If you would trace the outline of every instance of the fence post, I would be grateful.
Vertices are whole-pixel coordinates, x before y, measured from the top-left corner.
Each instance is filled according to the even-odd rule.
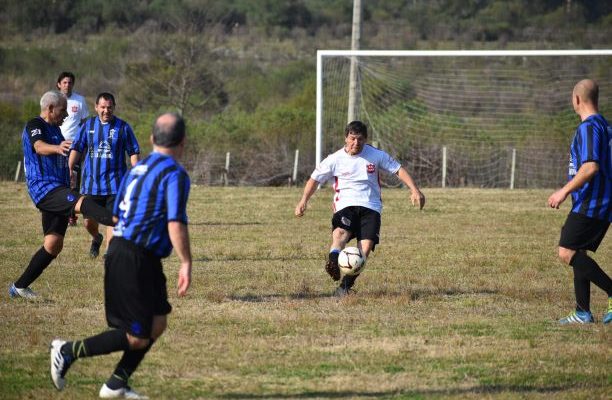
[[[226,155],[225,166],[224,170],[223,175],[224,186],[228,186],[229,182],[229,178],[228,177],[229,173],[230,161],[230,152],[227,152]]]
[[[511,168],[510,187],[511,190],[514,189],[515,176],[516,158],[516,150],[514,147],[512,150]]]
[[[295,154],[293,171],[292,178],[293,185],[294,184],[298,183],[297,182],[298,164],[299,156],[299,149],[296,149]]]
[[[442,150],[442,188],[446,188],[447,165],[447,147],[443,145]]]
[[[15,175],[14,181],[16,182],[18,181],[20,177],[21,167],[21,160],[19,160],[17,166],[16,170]]]

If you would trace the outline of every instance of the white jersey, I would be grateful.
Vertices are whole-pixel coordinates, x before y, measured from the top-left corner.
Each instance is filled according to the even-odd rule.
[[[63,135],[66,140],[73,140],[79,130],[81,120],[85,119],[89,116],[89,112],[86,101],[84,97],[74,92],[71,95],[67,100],[67,111],[68,115],[60,127]]]
[[[335,178],[333,203],[335,212],[350,206],[362,206],[381,213],[382,207],[381,189],[379,175],[381,169],[393,174],[399,171],[401,164],[385,152],[366,144],[360,154],[351,156],[342,148],[324,159],[311,175],[311,178],[320,183]]]

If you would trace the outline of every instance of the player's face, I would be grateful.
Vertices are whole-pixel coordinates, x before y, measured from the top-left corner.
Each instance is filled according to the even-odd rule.
[[[74,83],[70,77],[64,77],[57,85],[59,90],[64,94],[69,97],[71,95]]]
[[[345,151],[350,155],[357,155],[362,151],[364,146],[366,142],[366,138],[360,134],[349,133],[345,139]]]
[[[51,125],[60,126],[64,120],[68,116],[67,109],[67,101],[64,99],[62,99],[59,104],[53,107],[50,111],[48,116],[49,120],[48,121]]]
[[[114,104],[112,100],[107,100],[101,97],[95,107],[95,109],[102,123],[106,123],[110,122],[113,118],[114,108]]]

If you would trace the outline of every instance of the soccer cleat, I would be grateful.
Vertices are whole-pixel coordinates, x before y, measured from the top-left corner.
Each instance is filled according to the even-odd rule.
[[[73,227],[78,225],[77,224],[78,216],[74,215],[69,216],[68,225]]]
[[[352,288],[357,277],[357,275],[353,275],[355,276],[344,276],[340,284],[336,289],[334,293],[334,296],[342,298],[354,292]]]
[[[69,368],[72,361],[61,353],[61,348],[67,342],[59,339],[55,339],[51,342],[50,349],[50,373],[52,382],[57,389],[61,391],[65,385],[65,375]]]
[[[99,397],[107,399],[112,398],[138,399],[143,400],[149,399],[149,397],[138,393],[133,390],[129,387],[125,387],[114,390],[109,388],[105,383],[101,388],[99,393]]]
[[[95,258],[98,257],[101,245],[103,241],[103,235],[99,233],[98,232],[98,236],[92,240],[90,250],[90,254],[91,258]]]
[[[8,293],[10,298],[15,298],[19,297],[24,298],[30,300],[35,300],[39,298],[38,294],[28,287],[26,288],[19,288],[15,287],[14,282],[9,288],[9,289]]]
[[[605,313],[602,320],[603,324],[608,324],[612,322],[612,297],[609,297],[608,300],[608,306],[606,314]]]
[[[593,317],[590,311],[575,311],[566,317],[560,320],[559,319],[559,323],[563,325],[574,324],[584,324],[593,323],[594,321]]]
[[[331,276],[334,281],[336,281],[340,280],[340,271],[339,266],[337,261],[328,260],[325,267],[326,272]]]

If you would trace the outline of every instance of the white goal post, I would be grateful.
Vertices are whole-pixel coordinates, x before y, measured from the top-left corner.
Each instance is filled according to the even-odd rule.
[[[435,168],[430,174],[438,174],[444,188],[447,179],[453,179],[454,185],[486,187],[514,187],[516,181],[522,187],[553,186],[565,174],[558,167],[555,176],[543,170],[555,168],[566,160],[560,150],[561,132],[565,137],[564,149],[569,144],[570,136],[578,121],[571,111],[571,87],[582,78],[595,78],[600,84],[600,105],[604,105],[603,114],[612,108],[612,49],[594,50],[462,50],[434,51],[372,50],[317,50],[316,145],[316,166],[323,157],[341,144],[341,137],[348,113],[348,66],[351,61],[358,64],[358,106],[357,119],[363,120],[370,128],[370,139],[395,156],[407,154],[409,145],[429,152],[424,157],[434,158]],[[459,172],[463,167],[475,169],[474,164],[481,168],[481,172]],[[504,177],[486,178],[487,171]],[[446,163],[455,175],[447,178]],[[472,154],[458,162],[456,155]],[[535,152],[543,159],[533,161]],[[509,172],[492,172],[498,168]]]

